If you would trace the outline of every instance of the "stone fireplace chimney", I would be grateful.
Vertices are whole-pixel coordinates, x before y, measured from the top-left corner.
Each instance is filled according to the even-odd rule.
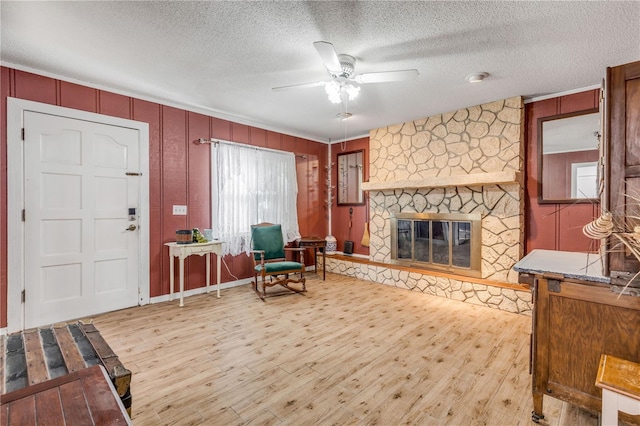
[[[514,97],[414,121],[372,130],[370,134],[370,181],[363,183],[362,188],[370,193],[370,255],[367,261],[340,257],[327,257],[327,271],[432,295],[527,315],[532,312],[530,291],[517,282],[517,275],[511,268],[522,256],[524,244],[523,221],[524,203],[521,176],[524,165],[524,110],[522,97]],[[480,248],[480,268],[472,267],[474,256],[470,257],[468,267],[464,260],[446,261],[460,255],[459,250],[466,250],[466,225],[446,221],[463,222],[472,218],[471,235],[478,216],[481,237]],[[391,237],[391,223],[415,219],[427,221],[402,224],[402,236]],[[412,261],[418,258],[436,265],[414,265]],[[464,275],[452,266],[475,269]],[[427,235],[440,241],[427,243]],[[414,238],[405,240],[406,232],[411,232]],[[443,240],[451,242],[444,249]],[[396,254],[392,260],[394,243]]]
[[[524,110],[522,97],[514,97],[423,119],[375,129],[370,132],[370,180],[362,186],[370,195],[370,261],[391,264],[391,216],[399,213],[480,214],[482,231],[481,252],[481,278],[517,284],[517,274],[510,269],[522,256],[524,243],[523,222],[524,201],[521,175],[523,168]]]

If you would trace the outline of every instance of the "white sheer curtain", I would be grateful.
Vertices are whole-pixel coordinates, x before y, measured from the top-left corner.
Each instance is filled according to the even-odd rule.
[[[287,242],[300,238],[297,214],[297,185],[295,156],[291,153],[222,142],[212,146],[212,223],[212,227],[217,238],[223,241],[223,254],[237,255],[243,252],[250,254],[250,226],[264,221],[282,225],[283,239]]]

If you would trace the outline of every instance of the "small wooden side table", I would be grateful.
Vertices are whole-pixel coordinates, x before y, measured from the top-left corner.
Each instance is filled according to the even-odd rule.
[[[177,242],[165,243],[169,248],[170,264],[170,300],[173,300],[174,284],[174,260],[177,256],[179,260],[180,308],[184,306],[184,260],[191,255],[197,255],[201,256],[206,255],[206,290],[208,294],[210,290],[210,257],[211,253],[217,254],[217,297],[220,298],[221,262],[222,246],[223,242],[219,241],[208,241],[210,242],[202,243],[178,244]]]
[[[302,237],[298,242],[298,246],[301,248],[313,248],[314,252],[314,272],[317,273],[317,253],[320,248],[320,252],[321,250],[323,261],[323,280],[327,279],[326,278],[326,258],[325,254],[326,248],[326,240],[318,237]]]

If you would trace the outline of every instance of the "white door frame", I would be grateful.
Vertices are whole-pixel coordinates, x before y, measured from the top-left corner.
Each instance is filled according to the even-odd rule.
[[[25,324],[24,305],[21,300],[22,292],[25,288],[24,276],[25,258],[24,246],[25,228],[22,218],[22,210],[24,206],[24,151],[22,134],[24,111],[30,111],[104,124],[135,129],[139,131],[140,185],[139,218],[139,282],[138,300],[140,305],[148,304],[150,299],[149,246],[149,129],[148,123],[114,117],[41,103],[8,97],[7,102],[7,254],[7,329],[9,333],[22,330]]]

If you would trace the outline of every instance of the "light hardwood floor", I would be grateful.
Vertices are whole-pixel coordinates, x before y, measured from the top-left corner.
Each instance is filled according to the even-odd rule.
[[[94,323],[127,368],[132,369],[133,425],[195,424],[218,425],[402,425],[531,425],[532,404],[528,368],[531,318],[332,274],[324,282],[316,274],[308,274],[307,294],[272,297],[263,303],[248,285],[223,290],[221,300],[213,293],[186,298],[183,309],[174,301],[123,310],[94,317]],[[597,425],[597,418],[571,405],[550,398],[545,400],[543,425]]]

